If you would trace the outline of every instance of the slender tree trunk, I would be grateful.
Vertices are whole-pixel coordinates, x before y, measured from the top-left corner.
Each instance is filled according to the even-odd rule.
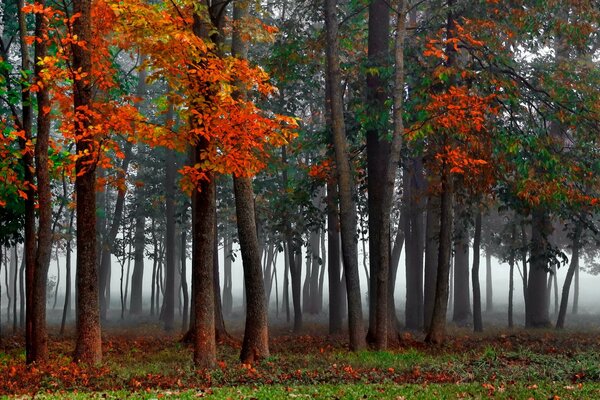
[[[225,340],[228,336],[225,325],[222,308],[219,271],[218,248],[219,244],[218,235],[218,229],[217,218],[215,218],[215,226],[214,230],[215,234],[214,243],[213,272],[213,285],[214,293],[215,315],[215,335],[217,343]]]
[[[469,278],[469,242],[468,233],[465,228],[462,232],[457,233],[458,237],[454,243],[454,300],[453,321],[459,325],[466,325],[471,317]],[[464,220],[460,222],[467,223]]]
[[[284,276],[282,300],[284,302],[283,306],[286,312],[286,321],[289,325],[291,319],[291,315],[289,301],[289,276],[290,264],[289,259],[290,261],[289,249],[286,243],[284,243]]]
[[[183,303],[182,332],[186,332],[188,330],[189,308],[189,299],[187,277],[187,265],[186,260],[187,256],[186,252],[187,244],[187,239],[186,235],[187,229],[183,228],[181,235],[181,275],[182,283],[183,299]],[[185,223],[181,225],[185,227]]]
[[[240,359],[244,363],[252,363],[269,356],[267,309],[259,250],[253,206],[253,192],[251,178],[239,177],[234,177],[234,186],[238,232],[244,270],[244,283],[246,287],[247,299],[245,330]],[[243,8],[239,12],[237,20],[246,14],[247,9]]]
[[[402,228],[406,237],[406,251],[405,255],[406,273],[406,293],[405,316],[405,325],[407,329],[411,329],[418,330],[423,328],[423,319],[424,315],[423,302],[423,247],[422,216],[418,201],[418,197],[422,193],[418,193],[417,176],[418,173],[417,168],[422,168],[420,161],[413,159],[409,167],[405,168],[404,181],[404,200],[405,204],[403,212],[403,218],[401,218],[404,222]]]
[[[563,329],[566,317],[567,311],[570,288],[575,273],[578,269],[579,265],[579,254],[581,245],[580,241],[582,232],[582,227],[578,223],[573,234],[572,245],[572,253],[571,260],[563,286],[561,301],[555,329]]]
[[[327,184],[327,224],[328,262],[327,260],[328,272],[329,302],[329,333],[334,334],[341,333],[343,321],[341,306],[342,308],[342,298],[340,277],[341,273],[340,254],[339,216],[337,202],[337,185],[333,177]]]
[[[16,334],[18,326],[17,307],[17,291],[19,270],[18,265],[18,245],[15,245],[14,247],[12,260],[14,261],[14,267],[13,283],[12,287],[13,291],[13,334]]]
[[[301,254],[302,250],[299,244],[295,243],[293,239],[288,242],[289,267],[292,293],[292,301],[294,313],[294,332],[299,332],[302,328],[302,324],[303,320],[302,316],[301,297],[301,284],[302,262]]]
[[[473,301],[473,326],[475,332],[482,332],[483,330],[482,312],[479,273],[480,262],[482,217],[481,211],[478,211],[475,221],[475,230],[473,244],[473,254],[472,277]]]
[[[142,313],[143,309],[142,305],[144,262],[145,238],[145,223],[144,200],[143,188],[136,188],[135,197],[136,197],[135,216],[134,249],[134,265],[131,280],[131,294],[129,311],[131,315],[138,315]]]
[[[75,182],[77,201],[77,313],[77,339],[74,358],[79,361],[87,363],[98,363],[102,357],[100,323],[98,289],[98,273],[96,261],[96,193],[95,164],[90,162],[96,151],[94,138],[90,137],[88,129],[92,122],[89,116],[80,111],[78,117],[82,123],[75,124],[76,150],[78,154],[83,155],[76,161],[76,172],[77,176]],[[91,43],[91,0],[78,0],[73,3],[73,12],[80,15],[73,24],[73,34],[86,43]],[[74,81],[74,104],[76,110],[87,110],[91,104],[92,87],[89,80],[82,78]],[[73,68],[81,72],[83,76],[90,75],[91,71],[91,48],[73,45]]]
[[[379,349],[387,346],[387,280],[389,273],[389,250],[385,253],[386,244],[390,242],[390,234],[388,226],[382,219],[386,211],[383,206],[388,162],[390,154],[390,142],[383,137],[382,129],[377,122],[373,121],[367,128],[367,153],[369,236],[369,265],[370,269],[369,292],[369,325],[367,341],[376,342]],[[374,0],[369,2],[368,21],[368,65],[378,73],[367,73],[367,106],[370,114],[375,119],[386,112],[385,102],[389,99],[389,91],[386,84],[381,76],[381,70],[389,65],[390,15],[390,4],[383,0]],[[379,296],[380,283],[384,285]],[[381,306],[377,307],[381,300]]]
[[[532,221],[531,257],[527,291],[528,301],[529,327],[548,327],[550,323],[547,296],[547,260],[546,253],[548,246],[547,240],[550,234],[552,229],[548,213],[544,210],[540,209],[533,210]]]
[[[60,334],[62,336],[64,335],[66,320],[70,310],[71,298],[71,255],[72,251],[71,247],[73,230],[74,215],[74,211],[71,211],[69,222],[69,226],[67,235],[66,250],[66,268],[65,279],[66,281],[65,298],[62,315]]]
[[[509,261],[509,277],[508,310],[508,328],[511,329],[514,327],[513,309],[514,293],[514,275],[515,259],[514,250],[511,251]],[[514,245],[516,242],[516,227],[514,224],[512,228],[511,247],[514,249]]]
[[[493,302],[493,287],[491,255],[490,251],[486,249],[486,255],[485,253],[486,259],[486,312],[492,312],[494,307]]]
[[[521,221],[521,235],[522,241],[521,245],[522,249],[521,258],[523,268],[522,275],[522,280],[523,294],[525,306],[525,326],[530,326],[530,317],[528,295],[528,269],[527,265],[528,261],[528,241],[524,223]]]
[[[438,266],[437,261],[439,243],[440,221],[440,196],[430,192],[427,203],[425,255],[424,302],[424,328],[426,332],[429,329],[433,312],[435,298]]]
[[[165,331],[170,331],[174,329],[175,297],[176,292],[175,283],[175,272],[176,268],[175,249],[175,188],[176,180],[175,178],[176,170],[174,150],[166,149],[165,169],[166,169],[164,184],[165,186],[166,204],[165,208],[166,220],[165,254],[166,252],[165,269],[166,275],[165,290],[163,302],[164,306],[164,327]],[[167,125],[173,120],[173,105],[169,104],[168,112],[165,118]]]
[[[350,344],[350,350],[355,351],[365,347],[361,296],[358,269],[358,255],[357,246],[354,238],[357,224],[356,207],[352,193],[353,182],[348,155],[348,146],[345,136],[345,126],[343,112],[343,95],[341,89],[341,75],[339,61],[338,24],[336,14],[336,0],[325,0],[325,8],[327,71],[327,78],[330,82],[330,89],[331,97],[328,109],[331,114],[332,128],[340,206],[340,216],[342,251],[348,303],[348,317]]]
[[[574,274],[574,290],[572,308],[572,312],[573,316],[578,314],[579,292],[579,281],[580,271],[579,264],[577,264]]]
[[[33,361],[34,351],[34,342],[33,317],[35,313],[34,309],[34,281],[36,262],[35,212],[35,193],[31,184],[26,189],[24,228],[24,280],[25,290],[20,292],[26,304],[21,306],[21,313],[25,320],[26,361],[29,363]],[[24,173],[23,180],[27,182],[34,182],[33,165],[33,159],[31,152],[27,151],[27,143],[32,137],[33,113],[32,101],[29,88],[30,82],[23,80],[21,98],[21,116],[20,127],[25,136],[19,140],[20,149],[24,152],[21,161]],[[23,9],[25,4],[23,0],[17,1],[22,64],[20,68],[24,71],[31,71],[32,65],[26,40],[28,34],[26,18]]]
[[[229,228],[227,228],[224,233],[223,238],[224,236],[223,254],[224,252],[224,277],[223,300],[223,311],[225,315],[231,315],[233,307],[232,277],[232,262],[231,255],[233,248],[233,242],[230,236]]]

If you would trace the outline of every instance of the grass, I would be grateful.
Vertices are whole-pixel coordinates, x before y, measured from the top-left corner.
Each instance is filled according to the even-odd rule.
[[[50,399],[119,398],[173,398],[190,399],[200,397],[220,399],[254,398],[258,399],[309,398],[348,399],[363,398],[422,399],[439,398],[557,398],[600,398],[600,335],[594,334],[517,331],[509,333],[497,332],[483,335],[455,331],[445,346],[429,348],[420,339],[406,338],[400,346],[388,351],[372,351],[348,352],[344,337],[327,337],[315,335],[273,337],[271,345],[272,356],[251,367],[239,365],[239,348],[235,343],[219,346],[219,367],[211,371],[198,371],[193,367],[191,348],[178,342],[176,338],[151,330],[141,332],[141,337],[109,332],[104,338],[104,362],[90,369],[70,363],[69,353],[74,340],[54,337],[51,344],[52,363],[31,367],[24,366],[22,345],[17,338],[0,349],[0,395],[32,396]]]

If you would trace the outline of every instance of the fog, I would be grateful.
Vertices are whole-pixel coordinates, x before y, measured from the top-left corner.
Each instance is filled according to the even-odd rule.
[[[493,316],[485,313],[486,307],[485,301],[486,277],[485,258],[481,257],[480,278],[482,298],[482,307],[484,311],[484,322],[500,327],[505,326],[508,300],[509,276],[509,266],[500,262],[492,256],[493,300]],[[582,262],[580,274],[578,313],[582,315],[593,315],[592,319],[587,318],[585,328],[600,328],[600,276],[585,273],[586,265]],[[279,317],[276,316],[276,289],[274,281],[269,304],[271,324],[278,325],[285,325],[285,311],[282,306],[283,278],[284,266],[283,253],[279,253],[277,260],[277,287],[279,291]],[[236,318],[241,315],[243,296],[243,271],[239,248],[233,248],[237,256],[232,264],[233,286],[233,307]],[[114,323],[120,318],[121,309],[120,290],[120,264],[113,255],[112,262],[111,285],[111,298],[109,319]],[[51,312],[54,302],[54,283],[58,277],[57,263],[54,257],[49,270],[49,290],[47,297],[48,321],[50,325],[60,324],[60,312]],[[395,293],[397,315],[401,322],[404,318],[404,302],[406,290],[403,252],[400,260]],[[515,322],[517,326],[524,325],[523,313],[524,309],[522,281],[519,270],[515,267],[515,291],[514,296],[516,317]],[[143,316],[150,316],[150,301],[152,270],[152,260],[145,258],[144,283],[143,291],[144,305]],[[65,278],[66,258],[60,255],[58,263],[61,269],[57,297],[56,310],[62,310],[66,285]],[[2,268],[0,276],[2,281],[1,312],[2,324],[7,324],[7,308],[8,304],[6,268]],[[362,251],[359,256],[361,292],[363,296],[363,308],[367,311],[367,277],[363,267],[363,256]],[[559,294],[559,300],[567,270],[566,265],[558,269],[557,275]],[[328,292],[328,280],[326,272],[324,278],[323,315],[327,314]],[[220,279],[221,291],[223,287],[223,267],[224,255],[221,247],[219,253]],[[72,254],[72,292],[75,288],[76,253]],[[551,290],[550,315],[554,320],[554,289]],[[187,258],[187,283],[191,282],[191,260]],[[569,300],[569,309],[571,311],[574,289],[572,284]],[[176,299],[176,317],[181,318],[180,310]],[[450,298],[448,316],[452,316],[452,298]],[[68,318],[71,323],[75,317],[72,312]],[[568,327],[576,327],[569,323],[569,317],[566,322]],[[307,271],[303,268],[303,282]],[[129,297],[125,308],[129,309]],[[126,310],[125,319],[130,319]],[[307,249],[303,249],[304,257]],[[128,278],[124,276],[124,281]],[[162,305],[162,295],[160,299]]]

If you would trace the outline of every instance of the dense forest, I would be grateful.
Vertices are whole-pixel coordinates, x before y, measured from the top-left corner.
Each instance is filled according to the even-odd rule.
[[[393,349],[407,341],[406,331],[417,333],[421,344],[435,349],[449,341],[449,325],[482,332],[495,312],[494,327],[565,328],[577,310],[580,272],[600,273],[600,4],[596,1],[281,0],[277,1],[1,0],[0,51],[0,337],[24,338],[26,364],[47,362],[54,337],[73,336],[72,361],[94,365],[102,361],[104,329],[120,320],[159,323],[169,335],[191,343],[195,368],[218,368],[218,347],[233,339],[226,326],[233,319],[245,320],[239,357],[244,366],[271,358],[273,321],[297,334],[305,333],[307,320],[320,322],[324,334],[336,335],[352,351]],[[493,279],[500,264],[509,278],[508,297],[495,307],[493,291],[506,289]],[[564,280],[558,281],[557,270],[567,271]],[[398,280],[405,284],[398,299]]]

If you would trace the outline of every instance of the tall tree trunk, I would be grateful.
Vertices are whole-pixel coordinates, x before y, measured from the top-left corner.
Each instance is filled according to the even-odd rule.
[[[13,252],[10,260],[15,261],[13,266],[14,270],[12,289],[13,289],[13,334],[16,334],[18,326],[17,307],[17,291],[19,270],[18,263],[18,245],[14,245]]]
[[[131,315],[138,315],[142,313],[142,306],[144,262],[145,238],[145,221],[144,198],[143,188],[136,186],[135,196],[136,200],[135,211],[134,253],[134,265],[131,280],[131,293],[129,311]]]
[[[431,322],[435,299],[438,264],[438,255],[441,213],[440,197],[434,193],[430,193],[428,197],[427,206],[425,242],[425,262],[424,285],[424,329],[428,332]]]
[[[454,300],[453,321],[460,325],[466,325],[471,317],[469,278],[469,242],[468,233],[466,229],[466,219],[456,224],[458,225],[465,224],[464,228],[458,228],[462,231],[457,233],[457,238],[454,243]]]
[[[163,300],[164,308],[164,330],[169,331],[174,330],[175,296],[176,292],[175,283],[176,262],[175,251],[175,187],[176,181],[175,177],[176,171],[174,150],[166,149],[165,168],[166,172],[164,181],[166,198],[165,205],[166,228],[165,247],[166,258],[165,263],[166,280],[165,285],[166,286]],[[167,127],[173,119],[174,112],[172,103],[170,103],[165,120]]]
[[[572,308],[572,312],[573,316],[578,314],[579,294],[579,281],[580,271],[579,264],[577,264],[574,274],[574,290]]]
[[[258,239],[256,215],[254,207],[254,195],[251,177],[233,176],[238,234],[244,272],[244,285],[246,289],[246,316],[244,336],[240,357],[241,362],[252,364],[259,360],[269,356],[268,333],[268,307],[265,295],[265,287],[260,256],[260,248]],[[239,27],[234,27],[232,42],[232,55],[241,59],[246,59],[248,50]],[[240,22],[248,17],[248,2],[235,2],[233,8],[233,22]],[[245,91],[240,91],[237,96],[246,97]]]
[[[24,173],[23,180],[30,183],[25,191],[27,196],[25,200],[24,243],[24,276],[25,292],[21,291],[21,298],[25,300],[25,306],[21,305],[21,313],[25,320],[25,331],[27,362],[32,362],[34,353],[34,341],[33,318],[34,312],[24,312],[33,310],[34,282],[36,259],[35,214],[35,193],[32,185],[34,181],[33,166],[33,156],[27,151],[27,143],[32,137],[33,113],[32,101],[29,86],[30,82],[23,80],[21,98],[21,114],[20,127],[25,136],[19,140],[19,145],[23,154],[21,161]],[[21,48],[21,70],[26,71],[31,71],[32,65],[26,40],[28,34],[26,18],[23,8],[26,3],[22,0],[17,0],[18,11],[19,33]]]
[[[481,241],[481,232],[482,218],[481,211],[478,210],[475,221],[475,230],[473,244],[473,254],[472,277],[473,303],[473,326],[475,332],[482,332],[483,330],[482,312],[479,276]]]
[[[213,267],[213,282],[214,292],[215,314],[215,333],[216,341],[219,342],[225,340],[228,336],[225,325],[222,306],[220,284],[218,250],[219,243],[218,236],[218,228],[217,219],[215,218],[215,228]]]
[[[390,154],[390,142],[384,138],[383,129],[380,124],[388,108],[385,103],[389,98],[389,91],[386,84],[381,76],[381,71],[390,64],[389,42],[390,36],[390,4],[383,0],[374,0],[369,2],[368,19],[368,63],[370,68],[377,73],[367,73],[367,101],[368,113],[373,120],[367,128],[367,170],[368,178],[367,187],[368,193],[369,237],[369,263],[370,271],[369,294],[369,325],[367,341],[376,341],[379,348],[387,346],[387,280],[389,272],[389,251],[385,252],[389,246],[390,238],[389,228],[382,219],[386,211],[383,206],[386,181],[386,171]],[[381,289],[383,295],[379,295],[379,283],[384,285]],[[379,298],[383,309],[379,310]]]
[[[181,245],[180,250],[182,254],[180,258],[181,262],[181,275],[182,283],[183,299],[183,303],[182,332],[186,332],[188,330],[189,308],[189,299],[187,277],[187,265],[186,260],[187,256],[186,252],[187,248],[187,230],[184,223],[182,225],[184,228],[181,233]]]
[[[333,177],[327,184],[327,239],[328,247],[327,256],[329,299],[329,333],[334,334],[341,333],[343,321],[342,312],[342,298],[340,277],[341,273],[340,256],[340,251],[339,216],[337,202],[337,185]]]
[[[293,240],[288,240],[288,247],[289,267],[292,296],[292,301],[294,313],[294,332],[298,332],[302,329],[303,317],[302,319],[301,293],[302,256],[301,258],[302,251],[301,245]]]
[[[244,283],[246,287],[247,299],[245,331],[240,358],[242,363],[252,363],[269,356],[267,310],[258,242],[253,205],[253,192],[251,178],[243,177],[234,177],[234,186],[238,232],[244,270]],[[243,12],[239,17],[247,13]]]
[[[570,288],[575,273],[578,269],[579,265],[579,255],[581,244],[581,240],[582,228],[580,224],[577,224],[572,239],[572,253],[571,260],[563,286],[559,312],[556,324],[556,329],[563,329],[566,317]]]
[[[357,224],[356,207],[352,193],[353,182],[348,155],[348,146],[345,136],[345,126],[343,112],[343,95],[341,89],[341,76],[339,59],[338,23],[336,13],[336,0],[325,0],[325,8],[327,71],[327,78],[330,82],[331,94],[328,110],[331,114],[332,129],[336,166],[336,172],[339,191],[342,252],[348,302],[348,317],[350,344],[350,350],[355,351],[365,347],[361,296],[358,269],[358,256],[357,245],[354,239]]]
[[[282,296],[283,306],[286,312],[286,321],[289,325],[291,319],[291,315],[289,301],[289,282],[290,260],[289,249],[287,243],[284,242],[284,272],[283,291]]]
[[[511,250],[509,258],[509,274],[508,313],[508,325],[509,329],[512,329],[514,325],[513,311],[514,293],[514,277],[515,257],[515,253],[514,247],[516,243],[516,225],[513,225],[512,229],[511,242]]]
[[[71,247],[73,230],[74,215],[74,211],[71,211],[69,219],[69,225],[67,234],[66,247],[66,266],[65,279],[66,283],[64,304],[62,314],[60,333],[61,336],[63,336],[65,330],[66,320],[71,307],[71,291],[72,293],[71,284],[71,255],[72,251]]]
[[[493,304],[493,288],[492,271],[491,254],[489,250],[486,250],[486,255],[485,253],[486,259],[486,312],[492,312],[494,307]]]
[[[223,313],[226,315],[231,315],[233,307],[232,277],[232,262],[231,255],[233,248],[233,242],[230,236],[230,234],[228,227],[223,233],[224,243],[223,247],[224,265],[224,277],[223,300]]]
[[[546,254],[548,247],[548,238],[551,233],[552,228],[548,212],[542,209],[534,209],[532,217],[531,257],[527,290],[529,322],[529,327],[548,327],[550,323],[547,296],[547,271],[548,263]]]
[[[75,359],[89,364],[100,362],[102,356],[98,289],[98,273],[96,259],[96,183],[95,174],[96,166],[90,159],[96,152],[94,138],[89,135],[88,128],[92,123],[89,116],[83,111],[78,111],[78,118],[81,124],[75,124],[76,150],[81,156],[76,163],[76,176],[75,184],[77,200],[77,337],[75,352]],[[91,0],[78,0],[73,3],[73,12],[80,15],[73,24],[73,34],[85,43],[91,43]],[[87,110],[91,104],[92,87],[89,80],[82,78],[74,81],[74,100],[75,110]],[[83,76],[90,75],[91,71],[91,49],[77,45],[73,45],[73,68],[81,72]]]
[[[523,268],[522,275],[522,281],[523,295],[525,306],[525,326],[530,326],[530,319],[528,295],[528,259],[528,240],[524,222],[522,221],[520,225],[521,229],[521,237],[522,241],[521,246],[522,249],[521,254],[521,260]]]
[[[418,199],[422,195],[418,191],[417,175],[422,167],[420,160],[414,159],[410,162],[410,167],[405,168],[404,181],[404,200],[405,204],[403,212],[405,218],[401,218],[404,222],[403,228],[406,239],[406,251],[405,255],[406,273],[406,290],[405,323],[406,328],[415,330],[422,329],[424,313],[423,304],[423,247],[422,216]]]

